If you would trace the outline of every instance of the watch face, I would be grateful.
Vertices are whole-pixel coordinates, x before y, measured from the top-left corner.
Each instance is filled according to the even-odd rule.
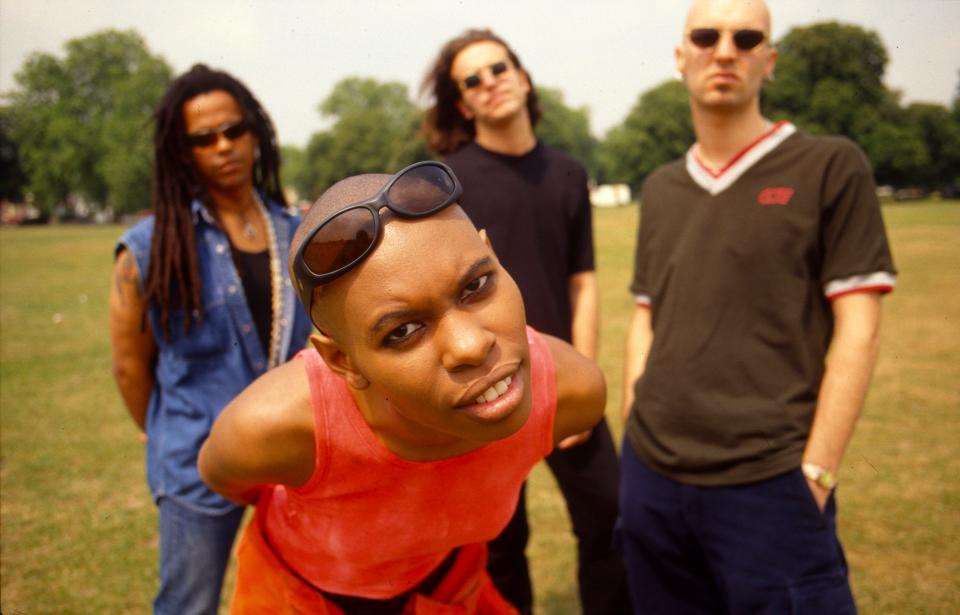
[[[813,481],[825,489],[833,489],[836,485],[836,478],[831,470],[812,464],[804,463],[801,467],[802,472],[806,478]]]

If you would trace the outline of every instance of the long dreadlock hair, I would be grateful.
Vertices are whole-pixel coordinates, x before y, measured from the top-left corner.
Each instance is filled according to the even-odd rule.
[[[193,163],[182,111],[185,102],[199,95],[216,90],[223,90],[233,96],[251,127],[259,143],[259,155],[253,170],[254,186],[270,198],[284,206],[286,201],[281,188],[279,170],[280,158],[273,125],[267,113],[249,90],[237,79],[225,72],[212,69],[203,64],[197,64],[173,81],[162,98],[155,113],[153,181],[152,186],[152,208],[155,218],[148,269],[144,281],[144,304],[155,301],[160,310],[160,323],[165,340],[170,340],[170,319],[172,308],[182,308],[184,315],[184,333],[188,332],[193,321],[202,322],[201,280],[199,272],[194,220],[191,208],[192,200],[199,199],[215,217],[216,211],[203,179]]]
[[[504,40],[488,29],[469,29],[445,44],[433,64],[428,70],[420,88],[420,96],[429,99],[432,103],[424,115],[421,130],[427,141],[428,148],[434,152],[444,155],[451,153],[473,140],[476,135],[475,122],[464,117],[456,105],[461,95],[459,87],[450,74],[455,57],[466,47],[477,42],[491,41],[504,47],[513,66],[525,72],[531,86],[526,105],[531,124],[535,127],[542,115],[536,90],[529,72],[524,68],[515,52]]]

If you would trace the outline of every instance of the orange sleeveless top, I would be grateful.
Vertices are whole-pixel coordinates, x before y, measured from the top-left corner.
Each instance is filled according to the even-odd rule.
[[[273,487],[270,496],[262,498],[263,530],[279,557],[305,579],[323,591],[379,599],[392,598],[417,586],[456,546],[486,542],[496,537],[512,516],[521,485],[536,462],[551,452],[556,404],[556,386],[552,356],[542,337],[528,326],[533,405],[530,416],[522,428],[510,436],[460,456],[427,462],[408,461],[394,454],[377,438],[357,407],[344,381],[330,370],[314,350],[301,351],[310,384],[316,435],[315,470],[308,483],[299,488]]]

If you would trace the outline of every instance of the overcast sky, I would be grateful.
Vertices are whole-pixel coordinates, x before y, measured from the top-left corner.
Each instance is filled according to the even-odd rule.
[[[562,89],[570,106],[589,106],[594,134],[600,135],[623,119],[641,92],[673,77],[672,50],[679,38],[687,2],[680,0],[533,0],[315,0],[0,0],[0,93],[15,87],[14,75],[30,52],[41,51],[63,57],[63,42],[107,27],[138,30],[152,53],[162,55],[178,74],[199,60],[232,73],[247,84],[272,115],[283,144],[304,145],[312,133],[327,126],[316,109],[337,81],[349,75],[404,82],[414,95],[424,72],[444,41],[470,27],[491,27],[512,45],[538,84]],[[951,104],[960,76],[960,0],[770,0],[775,40],[795,26],[831,20],[853,23],[878,32],[890,56],[885,82],[904,93],[906,100]]]

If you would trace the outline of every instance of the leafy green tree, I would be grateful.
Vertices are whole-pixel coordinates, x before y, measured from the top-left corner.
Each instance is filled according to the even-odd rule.
[[[590,132],[589,111],[587,107],[572,108],[566,105],[561,90],[553,88],[537,87],[537,93],[542,112],[542,116],[536,127],[537,136],[546,144],[564,151],[578,159],[587,168],[589,175],[595,177],[597,173],[596,152],[598,143]]]
[[[600,181],[608,183],[628,183],[636,192],[644,179],[657,167],[681,156],[695,140],[685,86],[681,81],[667,81],[643,93],[622,123],[609,131],[599,150]]]
[[[870,130],[861,136],[860,143],[870,159],[878,184],[890,184],[898,186],[919,185],[918,176],[930,160],[926,145],[918,131],[904,122],[880,120],[874,124]]]
[[[942,187],[960,180],[960,117],[954,116],[945,106],[925,103],[915,103],[908,106],[904,111],[905,122],[923,142],[929,155],[927,162],[913,171],[913,176],[917,184],[930,187]]]
[[[951,114],[954,132],[960,132],[960,79],[958,82],[953,101]],[[955,198],[960,196],[960,163],[953,165],[953,175],[949,194]],[[960,140],[953,142],[950,147],[950,155],[952,160],[960,160]]]
[[[952,114],[955,120],[960,121],[960,80],[958,80],[958,84],[956,88],[953,100]],[[957,72],[960,74],[960,71]]]
[[[9,109],[0,106],[0,199],[15,201],[20,201],[23,197],[23,190],[27,181],[20,164],[18,144],[11,139],[11,121]]]
[[[882,80],[889,56],[878,34],[855,25],[827,22],[792,29],[775,44],[779,52],[774,81],[767,85],[761,99],[765,114],[775,118],[786,117],[808,131],[818,133],[843,134],[855,138],[854,124],[861,109],[880,107],[888,96]]]
[[[855,25],[827,22],[793,29],[775,44],[780,53],[776,70],[776,79],[765,88],[762,98],[763,111],[770,117],[790,119],[803,129],[812,133],[845,135],[859,143],[872,163],[878,183],[935,187],[950,183],[959,164],[955,151],[960,147],[959,122],[951,120],[949,110],[936,105],[915,105],[905,108],[901,105],[899,92],[888,89],[883,82],[888,55],[879,35]]]
[[[409,99],[406,86],[397,82],[382,83],[370,78],[351,77],[340,81],[318,108],[322,115],[333,120],[330,130],[315,133],[306,147],[302,170],[294,182],[302,198],[313,201],[328,187],[342,178],[360,173],[391,173],[417,160],[430,158],[423,141],[418,133],[420,114],[413,102]]]
[[[908,185],[912,186],[919,185],[915,176],[929,164],[929,153],[921,132],[914,126],[910,124],[900,102],[900,92],[888,90],[883,100],[877,105],[864,107],[858,110],[850,132],[842,133],[858,142],[872,164],[877,184]]]
[[[162,57],[151,55],[137,32],[108,29],[66,42],[66,55],[62,60],[47,53],[33,53],[15,76],[18,88],[7,94],[12,120],[12,134],[20,149],[21,163],[28,179],[27,189],[34,194],[38,206],[47,209],[66,202],[70,195],[76,194],[119,211],[133,211],[148,207],[150,202],[151,112],[171,79],[171,69]]]
[[[281,165],[281,179],[285,187],[291,186],[297,191],[299,198],[304,198],[299,187],[305,172],[306,157],[305,150],[295,146],[284,145],[280,147]]]

